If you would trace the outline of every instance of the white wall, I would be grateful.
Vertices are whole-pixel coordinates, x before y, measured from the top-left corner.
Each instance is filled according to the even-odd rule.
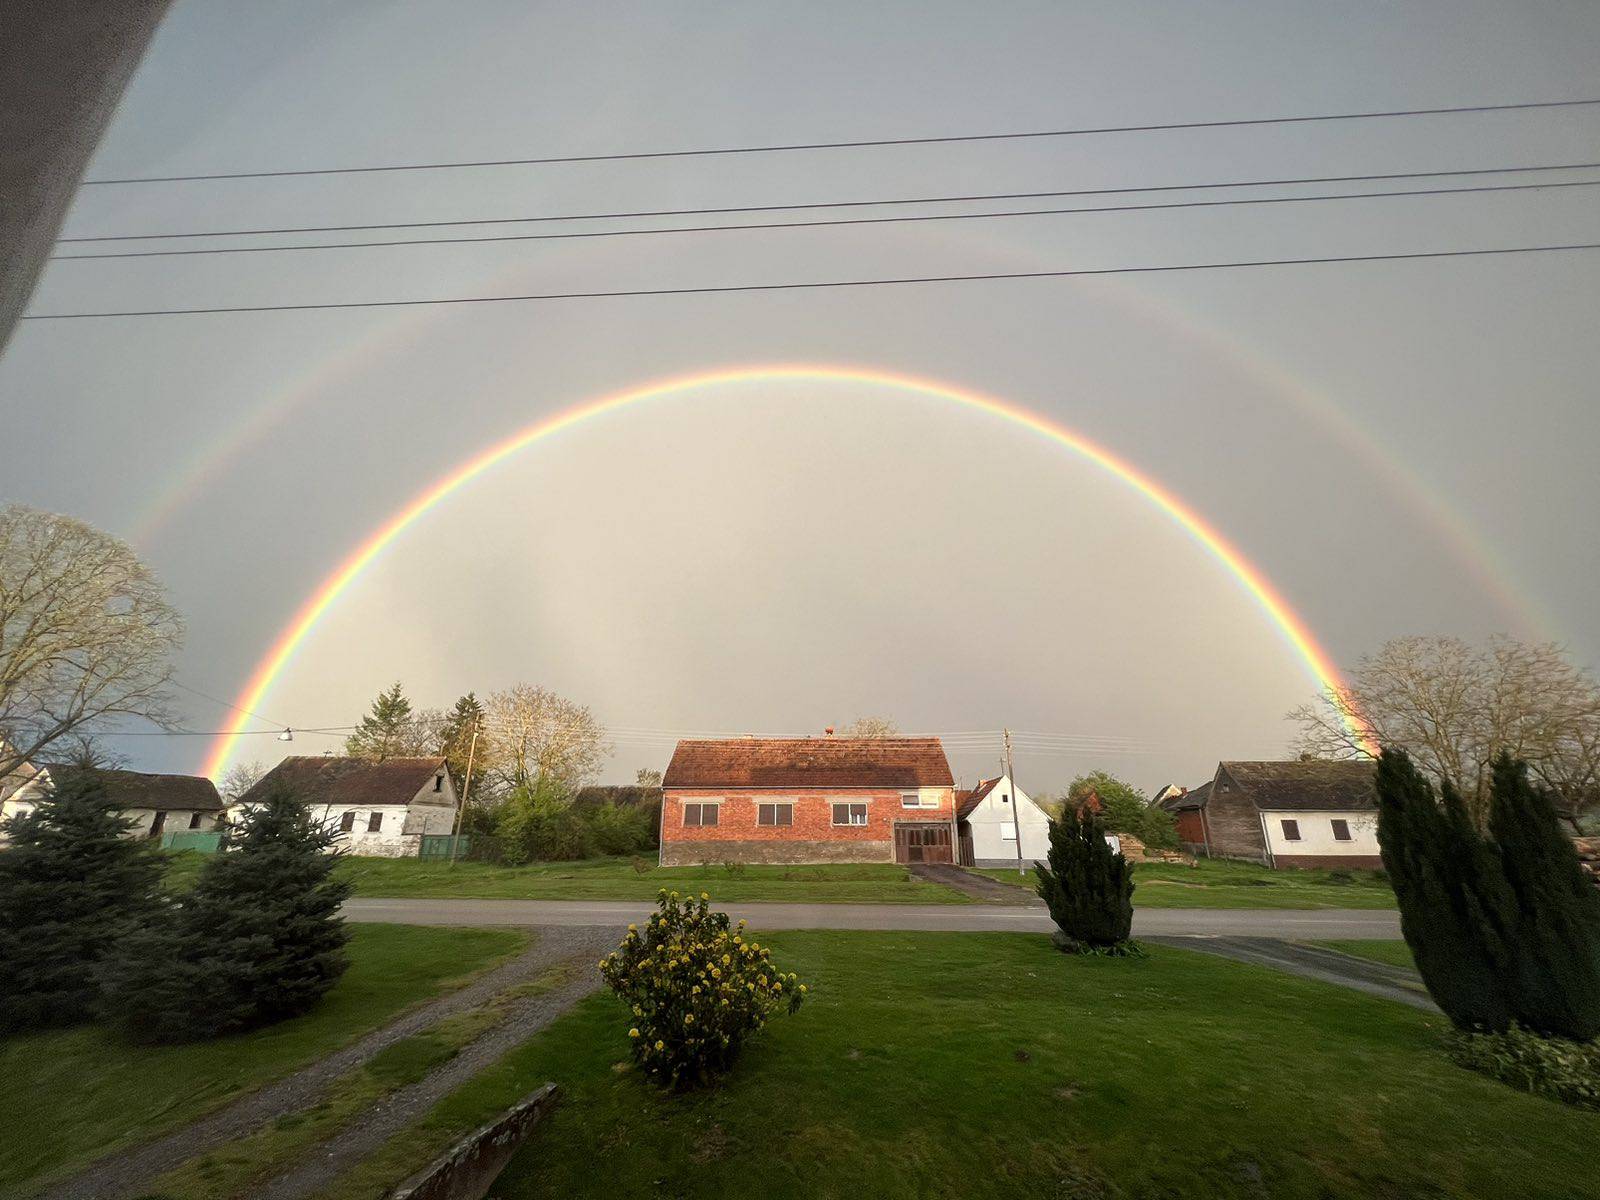
[[[148,837],[158,810],[143,808],[121,810],[120,815],[135,822],[126,836],[133,839]],[[167,814],[162,832],[189,831],[193,810],[181,809],[164,810]],[[35,806],[34,800],[15,795],[0,804],[0,819],[25,814],[32,811]],[[203,810],[200,814],[200,823],[194,827],[196,831],[215,829],[220,812]]]
[[[409,805],[332,805],[315,807],[314,814],[338,833],[336,847],[357,855],[389,857],[413,857],[419,854],[421,835],[452,834],[455,820],[455,806],[413,803]],[[339,832],[345,813],[354,813],[353,826],[349,833]],[[370,817],[375,813],[381,815],[380,830],[369,832]]]
[[[1380,852],[1377,837],[1377,818],[1375,813],[1338,811],[1290,812],[1265,811],[1261,813],[1272,856],[1343,856],[1360,857],[1377,856]],[[1352,840],[1340,841],[1334,838],[1331,822],[1336,819],[1348,821]],[[1301,840],[1291,841],[1285,838],[1282,826],[1284,820],[1297,821]]]
[[[1002,777],[966,819],[972,840],[972,852],[976,865],[1013,865],[1018,858],[1018,845],[1014,837],[1004,836],[1011,832],[1015,809],[1020,809],[1022,843],[1021,854],[1025,864],[1045,860],[1048,848],[1048,816],[1024,792],[1014,788],[1008,778]]]

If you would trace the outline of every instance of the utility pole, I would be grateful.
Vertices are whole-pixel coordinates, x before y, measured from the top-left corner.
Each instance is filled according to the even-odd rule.
[[[459,800],[454,834],[452,840],[450,863],[452,867],[456,864],[465,808],[469,798],[475,754],[475,749],[481,718],[475,716],[469,747],[469,755],[462,794]]]
[[[1003,729],[1005,775],[1009,790],[1009,798],[1012,809],[1013,825],[1017,855],[1017,868],[1020,874],[1025,874],[1022,847],[1020,813],[1020,805],[1018,801],[1018,791],[1013,774],[1011,741],[1008,729]]]

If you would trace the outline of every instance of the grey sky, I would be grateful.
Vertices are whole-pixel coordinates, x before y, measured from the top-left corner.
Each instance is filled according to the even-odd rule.
[[[1509,631],[1562,638],[1586,664],[1600,659],[1592,605],[1600,577],[1596,308],[1600,253],[826,292],[24,324],[0,365],[9,497],[73,513],[138,542],[191,622],[181,680],[230,698],[305,594],[373,528],[449,466],[544,414],[656,378],[745,363],[842,363],[932,377],[1047,413],[1159,477],[1260,565],[1342,663],[1398,633]],[[801,732],[883,711],[911,731],[1013,728],[1136,737],[1147,754],[1024,759],[1025,782],[1055,788],[1082,769],[1107,765],[1144,787],[1203,778],[1217,758],[1280,754],[1286,709],[1312,692],[1303,668],[1239,586],[1146,500],[1058,447],[989,417],[868,387],[780,384],[717,391],[605,417],[528,450],[421,522],[338,604],[263,707],[294,725],[347,724],[395,676],[425,705],[527,679],[561,689],[621,727]],[[1594,95],[1600,12],[1593,4],[1167,5],[209,3],[176,4],[97,156],[90,178],[970,133],[1556,99]],[[1356,254],[1600,240],[1599,188],[828,229],[53,264],[34,300],[34,312],[603,289]],[[859,151],[85,189],[67,225],[73,235],[876,198],[1600,161],[1600,108]],[[193,768],[201,739],[134,738],[120,746],[139,766]],[[612,775],[663,762],[665,751],[622,745]],[[163,496],[207,461],[214,471],[151,524]],[[227,711],[190,696],[193,728],[220,728]],[[308,737],[289,747],[258,738],[246,757],[324,748]],[[994,767],[988,753],[956,758],[968,779]]]

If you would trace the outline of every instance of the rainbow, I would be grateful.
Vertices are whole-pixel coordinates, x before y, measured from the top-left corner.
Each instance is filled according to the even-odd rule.
[[[651,400],[663,399],[707,388],[764,381],[799,381],[874,385],[952,402],[999,418],[1042,435],[1106,471],[1159,508],[1222,565],[1264,611],[1322,690],[1335,698],[1344,696],[1344,683],[1338,670],[1306,624],[1262,572],[1197,512],[1155,480],[1109,450],[1045,416],[976,391],[908,375],[866,368],[796,364],[778,364],[730,368],[676,377],[605,395],[536,421],[481,451],[424,489],[355,548],[302,605],[258,663],[234,703],[240,711],[261,708],[268,692],[323,616],[372,563],[415,522],[466,485],[523,449],[593,418]],[[220,778],[235,751],[242,726],[236,726],[213,741],[201,773]],[[1352,733],[1369,752],[1377,752],[1358,714],[1341,704]]]

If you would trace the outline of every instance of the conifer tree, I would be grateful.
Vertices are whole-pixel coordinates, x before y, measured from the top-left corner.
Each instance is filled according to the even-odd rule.
[[[1131,933],[1133,884],[1131,864],[1106,841],[1100,820],[1087,811],[1081,818],[1070,805],[1050,824],[1047,866],[1035,865],[1037,891],[1067,942],[1067,949],[1107,949],[1126,944]]]
[[[1428,991],[1445,1015],[1460,1029],[1502,1031],[1516,1015],[1508,980],[1517,902],[1506,882],[1495,850],[1479,835],[1460,796],[1446,784],[1441,798],[1402,750],[1384,750],[1377,763],[1378,837],[1383,860],[1397,899],[1403,933]]]
[[[164,925],[123,943],[106,970],[105,1015],[137,1040],[174,1041],[221,1035],[272,1023],[308,1011],[338,979],[348,965],[343,951],[348,935],[338,911],[351,888],[332,874],[339,856],[328,852],[337,835],[315,819],[305,803],[279,785],[245,816],[227,851],[209,860],[180,909]]]
[[[1519,1023],[1538,1033],[1585,1041],[1600,1035],[1600,894],[1583,874],[1572,842],[1561,831],[1555,806],[1547,792],[1530,784],[1525,766],[1502,752],[1493,764],[1489,822],[1507,882],[1518,899],[1510,981]]]
[[[470,692],[458,699],[453,707],[446,715],[440,734],[439,751],[446,759],[450,771],[464,802],[468,799],[463,789],[467,786],[467,770],[474,728],[480,725],[484,717],[484,710],[474,693]],[[482,771],[475,768],[471,782],[473,792],[477,793],[482,777]]]
[[[346,739],[345,750],[347,755],[380,761],[408,754],[415,739],[412,727],[412,706],[404,694],[401,683],[397,682],[377,696],[368,715],[363,717],[358,728]]]
[[[98,996],[97,969],[116,943],[157,911],[162,864],[145,840],[125,837],[132,824],[111,808],[103,786],[91,771],[75,771],[29,813],[9,819],[4,826],[10,844],[0,851],[0,1032],[79,1022],[90,1017]]]

